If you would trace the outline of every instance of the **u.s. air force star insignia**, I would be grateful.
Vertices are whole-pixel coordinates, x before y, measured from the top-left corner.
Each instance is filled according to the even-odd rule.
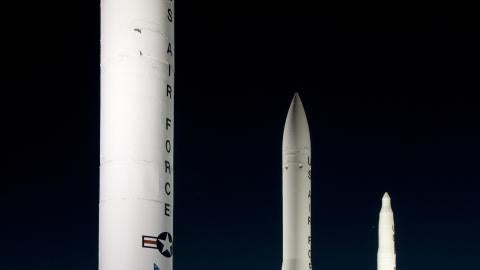
[[[171,257],[172,255],[173,238],[171,234],[168,232],[162,232],[157,238],[157,248],[163,256],[167,257]]]
[[[145,248],[149,248],[156,249],[164,256],[168,258],[172,256],[173,237],[172,236],[169,232],[164,232],[160,234],[159,233],[158,237],[150,236],[142,236],[142,247]]]

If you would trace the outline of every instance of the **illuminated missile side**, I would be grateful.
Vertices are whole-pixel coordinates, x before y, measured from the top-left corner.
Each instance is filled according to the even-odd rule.
[[[99,234],[99,270],[172,270],[173,221],[173,186],[174,68],[174,0],[101,0],[101,112]]]
[[[311,257],[311,158],[310,136],[308,124],[305,112],[300,97],[296,93],[291,103],[284,128],[282,148],[282,166],[283,178],[282,182],[283,206],[283,255],[282,270],[312,270]]]
[[[385,193],[382,199],[382,205],[379,216],[378,237],[379,237],[378,241],[377,266],[377,270],[396,270],[396,265],[395,242],[394,235],[395,230],[393,213],[391,205],[391,200],[389,194]]]

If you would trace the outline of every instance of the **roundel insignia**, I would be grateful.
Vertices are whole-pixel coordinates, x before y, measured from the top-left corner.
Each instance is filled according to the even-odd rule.
[[[159,234],[157,238],[157,248],[162,255],[168,258],[172,256],[173,237],[172,236],[169,232],[164,232],[160,234]]]

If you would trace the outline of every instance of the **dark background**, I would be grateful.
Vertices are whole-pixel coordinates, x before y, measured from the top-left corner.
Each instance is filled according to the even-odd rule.
[[[349,269],[376,270],[377,226],[381,195],[387,190],[392,196],[396,222],[398,269],[413,270],[479,269],[478,261],[480,236],[479,169],[480,153],[479,44],[478,15],[472,7],[395,4],[390,6],[341,4],[337,6],[299,1],[289,3],[248,1],[176,1],[175,191],[175,269],[281,269],[281,142],[284,120],[294,91],[300,92],[309,120],[312,142],[312,171],[313,269],[345,270]],[[97,269],[99,130],[99,1],[24,1],[2,7],[3,76],[1,105],[2,133],[2,163],[0,197],[0,269]]]

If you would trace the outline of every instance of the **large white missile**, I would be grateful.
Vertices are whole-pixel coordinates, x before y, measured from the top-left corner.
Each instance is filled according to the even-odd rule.
[[[101,115],[100,174],[99,231],[99,270],[172,270],[173,219],[173,172],[174,46],[174,0],[101,0]]]
[[[396,270],[396,262],[395,245],[394,234],[395,230],[394,223],[393,212],[391,206],[391,200],[389,194],[385,193],[382,199],[382,205],[379,216],[378,237],[379,237],[378,242],[377,265],[377,270]]]
[[[284,128],[282,148],[283,196],[283,255],[282,270],[312,270],[311,257],[311,155],[310,136],[308,124],[305,112],[300,97],[296,93],[291,103]]]

